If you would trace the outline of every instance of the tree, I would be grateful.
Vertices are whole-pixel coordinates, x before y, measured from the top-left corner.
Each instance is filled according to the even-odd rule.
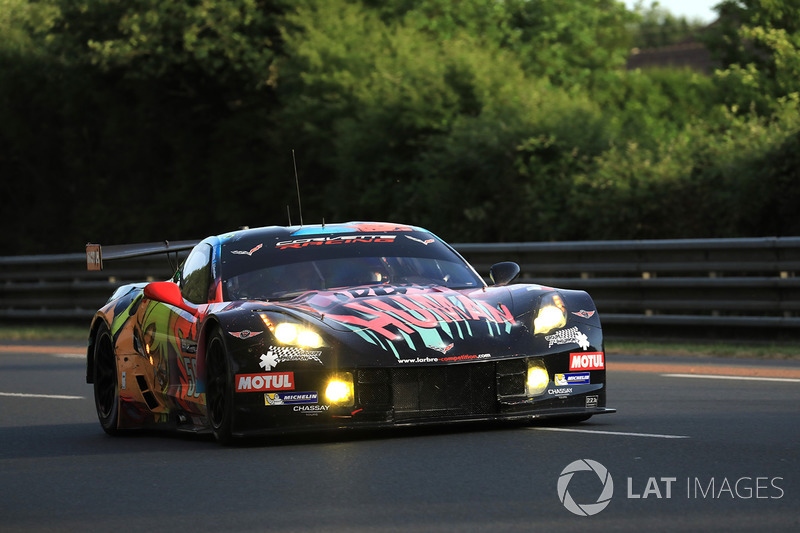
[[[624,3],[614,0],[507,0],[511,20],[510,25],[514,33],[508,37],[509,45],[519,56],[526,70],[534,75],[545,76],[555,84],[566,87],[589,87],[608,70],[624,68],[627,56],[631,47],[631,35],[627,27],[636,21],[636,15],[626,9]]]
[[[774,112],[777,100],[800,92],[800,0],[788,0],[781,2],[765,0],[726,0],[719,5],[722,24],[706,38],[708,46],[727,67],[717,73],[718,82],[726,96],[725,102],[747,113],[751,107],[766,116]]]
[[[40,40],[51,30],[60,14],[58,6],[45,2],[31,2],[27,0],[0,0],[0,54],[7,57],[12,56],[18,57],[32,55],[41,55],[43,51]]]

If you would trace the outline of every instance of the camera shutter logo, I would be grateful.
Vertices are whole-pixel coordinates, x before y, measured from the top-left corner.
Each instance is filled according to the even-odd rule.
[[[581,516],[591,516],[599,513],[607,507],[610,502],[613,495],[613,481],[611,476],[607,469],[599,462],[588,459],[580,459],[568,464],[561,473],[557,484],[557,488],[559,499],[566,509],[575,514]],[[595,503],[579,504],[575,502],[567,489],[570,482],[574,474],[581,471],[592,471],[596,474],[603,485],[601,492]]]

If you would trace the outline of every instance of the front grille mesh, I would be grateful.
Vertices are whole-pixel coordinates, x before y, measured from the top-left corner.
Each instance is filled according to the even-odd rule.
[[[391,392],[389,386],[389,370],[385,369],[367,369],[358,371],[358,380],[357,389],[359,398],[358,402],[364,409],[384,411],[391,409]]]
[[[498,395],[501,400],[515,397],[524,396],[526,391],[527,363],[525,359],[516,359],[503,361],[497,363],[497,373]]]
[[[493,414],[498,410],[498,385],[505,390],[512,386],[501,380],[496,363],[487,362],[459,365],[359,370],[358,375],[358,398],[360,406],[367,411],[388,410],[393,409],[395,419],[402,420],[432,417],[445,417]],[[523,361],[522,368],[524,373],[525,365]]]

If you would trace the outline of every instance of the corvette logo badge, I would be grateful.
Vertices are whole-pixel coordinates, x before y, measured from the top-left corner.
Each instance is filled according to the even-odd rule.
[[[413,237],[406,235],[407,238],[414,241],[421,243],[427,246],[429,244],[434,242],[434,239],[428,239],[424,240]]]
[[[449,350],[453,348],[454,344],[455,343],[450,343],[449,345],[445,346],[436,346],[428,345],[427,347],[443,354],[446,354]]]
[[[241,255],[245,255],[252,256],[253,253],[257,251],[263,247],[263,244],[260,244],[248,251],[236,250],[231,251],[232,254]]]

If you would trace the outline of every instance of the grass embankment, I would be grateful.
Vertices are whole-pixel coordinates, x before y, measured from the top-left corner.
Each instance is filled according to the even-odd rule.
[[[629,355],[693,356],[736,358],[785,359],[795,359],[800,360],[800,344],[728,343],[692,342],[682,343],[666,341],[660,342],[628,341],[606,341],[605,351],[610,354]]]
[[[759,344],[694,342],[690,343],[629,341],[606,341],[606,352],[610,354],[639,355],[697,356],[739,358],[790,359],[800,359],[800,344]],[[45,340],[52,341],[62,340],[66,342],[85,341],[89,332],[87,328],[75,326],[62,326],[42,327],[1,325],[0,330],[0,343],[4,340],[25,341]]]
[[[0,325],[0,342],[5,340],[24,341],[44,340],[83,341],[87,339],[89,331],[88,327],[68,326],[24,326]]]

